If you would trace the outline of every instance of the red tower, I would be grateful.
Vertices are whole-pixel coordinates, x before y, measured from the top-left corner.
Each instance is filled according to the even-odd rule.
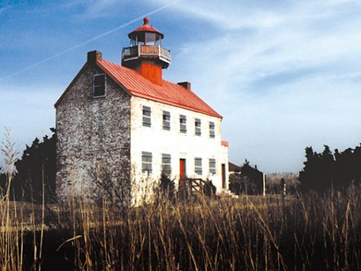
[[[156,84],[161,85],[162,83],[162,69],[167,68],[171,62],[170,50],[164,49],[161,45],[164,35],[159,31],[150,25],[148,17],[144,17],[144,24],[128,34],[130,41],[130,47],[123,48],[122,55],[122,65],[129,68],[137,70],[141,75]]]

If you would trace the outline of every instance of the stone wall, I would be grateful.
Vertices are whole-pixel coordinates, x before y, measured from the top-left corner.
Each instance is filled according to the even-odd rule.
[[[104,187],[110,191],[117,193],[121,187],[127,187],[130,182],[130,96],[124,91],[107,75],[107,82],[106,95],[102,98],[93,98],[93,75],[103,73],[96,65],[87,64],[69,87],[56,106],[57,150],[57,169],[56,184],[58,198],[65,199],[73,194],[77,196],[80,194],[89,198],[98,198],[104,194]]]

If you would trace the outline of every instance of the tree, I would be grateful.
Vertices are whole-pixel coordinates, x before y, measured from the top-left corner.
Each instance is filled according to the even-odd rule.
[[[252,167],[247,159],[246,160],[241,168],[240,172],[237,172],[230,176],[230,183],[229,187],[232,192],[238,195],[242,193],[249,194],[261,194],[262,192],[263,173],[257,169],[257,166]]]
[[[299,179],[300,181],[302,190],[305,191],[311,189],[320,192],[332,187],[335,188],[341,188],[350,185],[352,182],[359,183],[361,179],[361,150],[360,146],[353,149],[349,148],[340,153],[337,148],[333,154],[329,147],[325,144],[323,152],[319,154],[313,151],[312,147],[306,147],[306,160],[304,163],[304,168],[300,173]]]
[[[16,200],[32,201],[40,203],[42,199],[43,183],[44,181],[45,201],[48,202],[52,202],[55,198],[55,186],[56,164],[56,130],[51,127],[52,135],[50,139],[48,136],[43,137],[43,141],[41,143],[37,137],[29,148],[27,145],[21,157],[15,164],[18,173],[15,176],[12,188],[15,201]]]

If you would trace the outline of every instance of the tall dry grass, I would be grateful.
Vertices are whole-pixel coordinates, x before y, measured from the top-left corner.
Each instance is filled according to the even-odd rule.
[[[35,207],[24,202],[16,202],[10,200],[11,186],[15,172],[15,165],[18,153],[16,150],[15,143],[12,139],[10,129],[5,128],[5,135],[1,145],[0,149],[4,162],[5,166],[3,170],[6,176],[5,193],[1,194],[0,207],[0,264],[1,270],[22,270],[30,268],[36,270],[42,270],[42,264],[43,241],[45,222],[45,202],[44,193],[41,207],[36,208],[41,210],[41,220],[35,220],[36,215],[35,213],[39,214]],[[25,260],[29,255],[26,250],[32,250],[32,256],[31,265],[24,264]],[[25,239],[26,236],[34,238],[32,242],[26,242]],[[25,213],[28,217],[28,219],[25,218]],[[43,184],[43,192],[44,190],[44,182]]]
[[[210,199],[201,196],[187,200],[169,201],[165,200],[153,201],[159,204],[150,204],[124,211],[119,209],[118,205],[104,199],[100,204],[90,203],[86,197],[72,197],[69,201],[46,206],[43,194],[43,203],[39,205],[27,202],[10,202],[9,188],[0,203],[0,270],[361,270],[361,187],[352,186],[346,190],[340,191],[331,190],[322,195],[314,193],[283,198],[277,195],[262,196],[243,196],[237,199]],[[3,155],[7,155],[8,168],[12,169],[16,156],[13,143],[9,139],[1,148]],[[7,170],[7,184],[12,182],[13,171]]]
[[[132,209],[125,215],[120,215],[119,208],[104,201],[101,205],[94,205],[80,198],[46,208],[13,203],[10,214],[12,226],[2,232],[0,243],[2,257],[0,264],[3,270],[185,270],[359,270],[361,266],[361,220],[359,195],[361,188],[354,186],[342,192],[330,191],[321,196],[313,193],[283,200],[277,196],[261,197],[255,196],[236,199],[225,199],[211,200],[200,197],[191,203],[187,201],[179,201],[174,203],[164,202],[159,205],[148,205]],[[1,202],[1,210],[7,203]]]

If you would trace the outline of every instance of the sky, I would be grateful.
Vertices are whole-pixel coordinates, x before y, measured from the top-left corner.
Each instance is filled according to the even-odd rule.
[[[191,81],[193,91],[223,116],[222,129],[223,140],[229,141],[229,160],[241,166],[246,159],[263,172],[299,172],[303,167],[306,147],[312,146],[315,151],[321,152],[326,144],[333,150],[357,147],[361,142],[361,0],[230,0],[216,1],[194,0],[96,0],[50,1],[34,0],[0,1],[0,139],[8,126],[20,154],[37,137],[41,138],[55,126],[55,113],[54,104],[86,61],[87,51],[101,50],[104,59],[120,64],[121,49],[129,45],[127,34],[142,24],[142,18],[147,15],[150,19],[150,23],[165,35],[163,47],[171,50],[173,64],[162,74],[165,79],[174,82]]]

